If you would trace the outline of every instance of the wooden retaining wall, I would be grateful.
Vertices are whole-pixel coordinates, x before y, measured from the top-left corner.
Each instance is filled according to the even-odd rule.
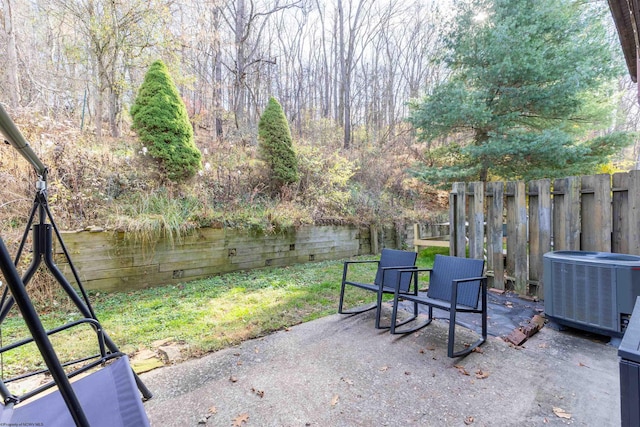
[[[626,253],[640,256],[640,170],[611,175],[605,174],[557,179],[552,181],[547,179],[525,182],[454,183],[450,195],[450,251],[453,255],[477,258],[485,258],[491,287],[500,289],[511,288],[519,294],[543,297],[543,255],[552,250],[575,250]]]
[[[113,291],[122,291],[181,282],[234,271],[273,266],[283,266],[315,261],[342,259],[357,255],[372,253],[370,228],[358,228],[354,226],[309,226],[283,233],[270,235],[254,235],[241,231],[209,228],[201,229],[173,244],[163,239],[146,245],[126,240],[124,233],[110,232],[62,232],[62,238],[85,288],[92,290]],[[54,253],[61,269],[69,281],[73,277],[57,244]],[[389,247],[389,242],[383,238],[381,243]]]

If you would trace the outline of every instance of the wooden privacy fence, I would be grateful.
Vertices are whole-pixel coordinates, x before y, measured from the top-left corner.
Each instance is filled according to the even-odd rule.
[[[543,297],[543,255],[552,250],[574,250],[612,252],[640,255],[640,170],[626,173],[608,174],[565,178],[553,180],[546,179],[527,182],[490,182],[454,183],[450,195],[450,254],[458,256],[468,256],[474,258],[485,258],[491,286],[498,289],[514,289],[518,294]]]

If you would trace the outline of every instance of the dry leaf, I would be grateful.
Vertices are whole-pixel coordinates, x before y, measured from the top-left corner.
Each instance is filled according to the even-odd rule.
[[[256,347],[255,346],[254,351],[256,354],[260,352],[259,351],[258,347]]]
[[[354,383],[351,379],[345,378],[344,377],[340,379],[349,385],[353,385]]]
[[[554,413],[557,417],[565,419],[571,419],[571,414],[566,412],[564,409],[558,407],[554,407],[553,410]]]
[[[334,406],[338,403],[339,399],[339,395],[334,395],[331,401],[331,406]]]
[[[479,347],[475,347],[472,351],[473,352],[480,353],[478,354],[483,354],[484,352],[484,350],[483,349]]]
[[[459,372],[464,375],[468,376],[470,375],[463,366],[459,365],[454,365],[454,368],[458,369]]]
[[[239,414],[233,421],[233,426],[235,427],[239,427],[243,424],[249,421],[249,414],[247,413],[241,413],[243,414]]]
[[[411,372],[409,371],[405,371],[404,374],[407,375],[411,375]]]
[[[380,367],[379,370],[379,371],[384,372],[388,370],[390,368],[387,366],[382,366],[384,367]]]
[[[489,375],[489,373],[487,372],[485,372],[480,369],[479,368],[476,372],[476,378],[479,379],[484,379],[488,377]]]
[[[208,410],[208,413],[211,414],[216,414],[217,412],[217,408],[215,406],[211,406]]]
[[[237,366],[240,366],[244,363],[240,360],[238,361],[237,362]]]
[[[253,392],[261,398],[265,397],[264,396],[264,391],[258,390],[254,388],[251,388],[252,393]]]
[[[579,366],[582,367],[589,367],[589,366],[581,362],[579,362]]]
[[[464,419],[464,423],[465,425],[469,425],[473,423],[475,421],[474,418],[475,417],[469,416]]]
[[[419,352],[420,354],[424,354],[425,352],[425,350],[424,349],[420,349]]]
[[[229,379],[230,382],[234,383],[238,381],[236,377],[235,376],[231,376]]]

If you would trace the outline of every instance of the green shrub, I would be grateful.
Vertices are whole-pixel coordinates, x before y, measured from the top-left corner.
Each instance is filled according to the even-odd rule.
[[[193,132],[185,106],[165,65],[162,61],[156,61],[150,67],[140,88],[131,111],[133,122],[132,128],[138,133],[140,139],[147,148],[150,155],[158,160],[163,171],[170,180],[177,181],[188,178],[196,174],[201,165],[201,154],[194,142]]]
[[[291,133],[288,123],[281,106],[275,98],[271,97],[266,108],[261,117],[258,126],[259,150],[260,156],[267,164],[269,168],[271,177],[270,185],[273,191],[279,189],[283,186],[294,183],[298,181],[298,167],[295,153],[293,149]]]

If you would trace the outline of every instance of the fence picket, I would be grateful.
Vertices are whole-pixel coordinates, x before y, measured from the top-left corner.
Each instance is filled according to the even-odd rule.
[[[467,195],[468,199],[469,209],[469,258],[484,259],[484,241],[485,237],[484,224],[485,219],[484,212],[485,199],[484,194],[484,183],[480,182],[469,183]]]
[[[550,179],[543,179],[529,182],[529,268],[528,272],[529,276],[529,294],[542,298],[544,290],[543,275],[543,264],[542,266],[543,255],[551,250],[551,204]]]
[[[503,200],[504,194],[504,183],[500,182],[491,182],[487,184],[486,196],[491,198],[487,211],[487,274],[489,277],[489,285],[494,288],[502,290],[505,289],[504,274],[503,241],[503,216],[504,204]]]

